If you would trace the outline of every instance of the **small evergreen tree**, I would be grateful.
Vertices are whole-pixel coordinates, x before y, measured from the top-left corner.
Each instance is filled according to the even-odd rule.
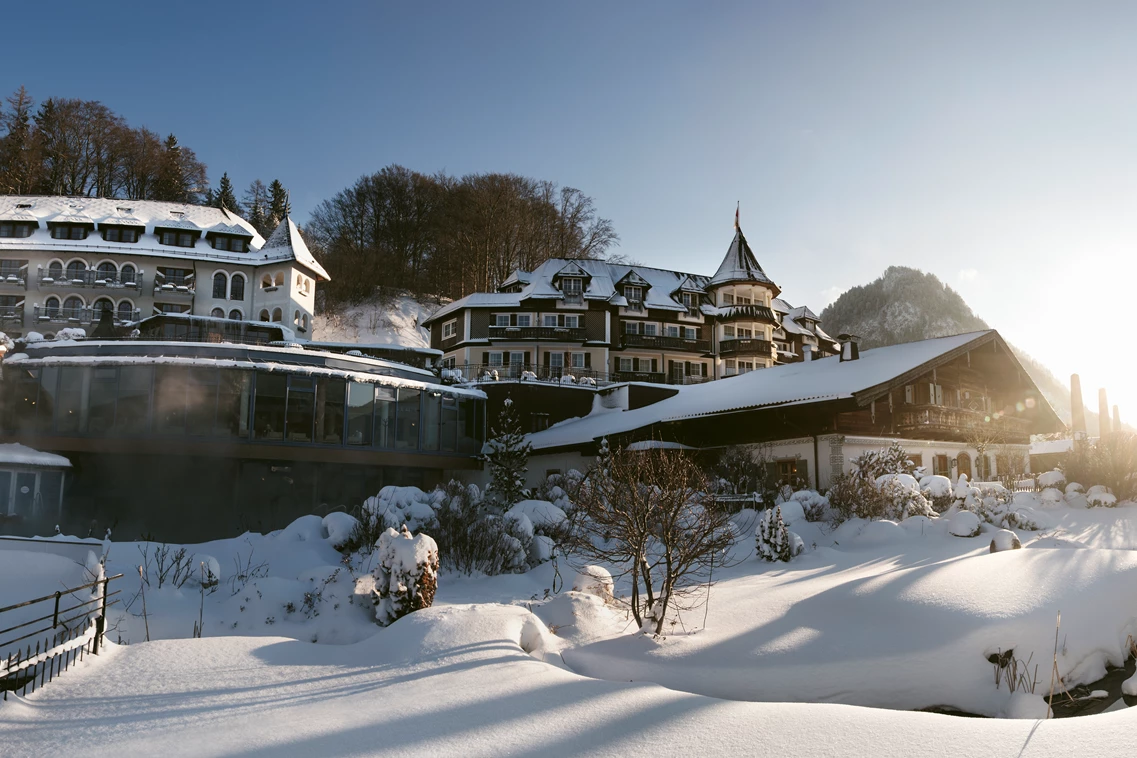
[[[158,173],[154,199],[175,202],[189,202],[190,194],[182,165],[181,148],[175,135],[171,133],[166,139]]]
[[[761,517],[756,535],[757,555],[769,562],[788,562],[795,556],[801,552],[802,547],[800,538],[788,530],[783,520],[779,506],[774,509],[766,509]]]
[[[269,205],[267,225],[271,230],[280,224],[291,213],[290,204],[287,191],[278,179],[274,179],[269,185]]]
[[[524,481],[530,449],[522,431],[520,416],[513,401],[507,397],[489,442],[490,452],[485,455],[491,472],[491,481],[487,495],[500,507],[509,508],[524,498]]]
[[[241,213],[241,207],[235,196],[233,186],[227,174],[223,173],[218,189],[213,195],[209,204],[218,208],[224,208],[238,215]]]
[[[244,196],[244,207],[246,211],[246,218],[254,227],[262,237],[268,237],[272,231],[268,224],[269,201],[267,189],[260,179],[256,179],[250,185]]]

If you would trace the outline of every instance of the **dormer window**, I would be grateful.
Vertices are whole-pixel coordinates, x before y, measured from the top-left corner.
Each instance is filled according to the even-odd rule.
[[[0,237],[5,238],[25,238],[30,236],[34,227],[31,223],[15,222],[6,222],[0,222]]]
[[[629,286],[624,286],[624,291],[625,297],[630,304],[633,303],[638,304],[643,302],[643,288],[639,286]]]
[[[105,241],[125,243],[136,243],[139,238],[139,230],[135,228],[113,227],[103,227],[103,237]]]
[[[562,280],[562,292],[566,295],[573,295],[580,296],[582,292],[582,279],[575,277],[564,277]]]
[[[197,235],[187,232],[165,230],[160,233],[160,242],[164,245],[175,246],[187,248],[191,248],[195,246]]]
[[[81,240],[86,239],[88,232],[88,228],[82,225],[60,224],[53,224],[50,229],[52,238],[58,240]]]
[[[244,253],[248,251],[247,240],[237,237],[229,237],[221,235],[212,236],[212,245],[215,250]]]

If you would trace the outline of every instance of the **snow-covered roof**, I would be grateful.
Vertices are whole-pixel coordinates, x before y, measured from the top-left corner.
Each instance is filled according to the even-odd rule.
[[[0,219],[11,221],[31,221],[39,226],[30,236],[22,238],[0,238],[0,253],[39,250],[70,254],[103,251],[129,255],[213,261],[258,266],[293,260],[309,269],[320,278],[329,279],[327,273],[311,254],[291,220],[287,218],[270,238],[281,234],[278,244],[270,248],[249,222],[226,210],[213,207],[158,201],[56,196],[28,196],[0,195]],[[139,226],[145,229],[137,242],[110,242],[93,235],[84,240],[54,239],[45,225],[49,222]],[[222,225],[233,230],[227,233],[249,237],[249,252],[216,251],[201,232],[218,230]],[[156,228],[196,230],[200,234],[193,247],[186,248],[161,245],[153,235]]]
[[[70,460],[62,456],[38,451],[24,445],[15,443],[0,444],[0,467],[66,468],[71,468]]]
[[[1068,439],[1046,440],[1033,441],[1030,446],[1030,455],[1059,454],[1068,452],[1073,449],[1074,439]]]
[[[807,319],[815,321],[820,321],[819,317],[806,306],[801,306],[791,309],[787,314],[794,319]]]
[[[759,265],[740,228],[736,225],[735,234],[727,253],[715,274],[710,281],[711,286],[716,285],[744,281],[756,281],[775,286]]]
[[[712,382],[684,387],[677,395],[634,410],[596,409],[587,416],[562,422],[527,437],[534,450],[586,444],[603,437],[629,432],[659,423],[750,409],[862,397],[867,392],[877,390],[882,394],[884,385],[949,354],[1000,338],[993,329],[861,351],[859,360],[842,362],[835,356],[777,366]]]

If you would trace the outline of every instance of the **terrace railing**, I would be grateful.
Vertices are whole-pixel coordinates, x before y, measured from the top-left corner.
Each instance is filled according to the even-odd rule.
[[[98,655],[105,638],[107,609],[120,601],[110,599],[120,594],[120,590],[109,592],[109,583],[122,577],[118,574],[0,609],[0,688],[6,701],[9,691],[33,692],[64,672],[71,664],[87,655]]]
[[[141,294],[143,285],[143,276],[139,274],[128,274],[124,277],[120,272],[106,271],[100,271],[96,269],[87,269],[79,271],[63,271],[39,270],[38,282],[41,287],[116,288],[132,289]]]
[[[12,306],[0,306],[0,323],[7,324],[14,324],[23,325],[24,321],[24,304]]]
[[[490,326],[488,332],[490,339],[501,340],[533,340],[579,342],[585,341],[586,335],[584,328],[576,327],[530,326],[523,327],[512,326]]]
[[[664,350],[674,350],[707,353],[710,349],[710,340],[688,339],[682,337],[635,334],[622,334],[620,342],[622,348],[642,348]]]

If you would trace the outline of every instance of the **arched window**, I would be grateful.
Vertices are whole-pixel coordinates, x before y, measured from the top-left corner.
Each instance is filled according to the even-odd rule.
[[[308,314],[303,314],[302,317],[301,329],[307,332],[308,326]]]
[[[243,301],[245,296],[245,277],[241,274],[234,274],[231,279],[229,300]]]
[[[134,310],[133,303],[130,301],[125,299],[120,301],[117,307],[118,320],[122,321],[133,321]]]
[[[213,276],[213,282],[212,297],[215,299],[225,299],[228,286],[228,280],[225,274],[220,271]]]
[[[94,302],[93,307],[97,318],[103,310],[108,310],[113,313],[115,309],[113,301],[108,298],[100,298]]]
[[[67,278],[74,280],[75,279],[80,279],[87,268],[85,263],[81,261],[73,261],[68,263],[66,271]]]
[[[57,281],[61,279],[63,275],[63,264],[59,261],[53,261],[49,264],[48,271],[48,276]]]
[[[294,325],[299,327],[300,323],[300,312],[301,311],[297,310],[294,313]]]
[[[281,272],[277,272],[275,275],[275,285],[279,287],[284,285],[284,274]]]
[[[223,319],[225,315],[223,309],[219,308],[213,308],[210,315],[214,318]]]
[[[79,296],[73,295],[67,298],[63,303],[62,313],[65,318],[72,319],[78,319],[84,306],[84,302]]]
[[[240,310],[234,309],[230,310],[228,318],[231,320],[239,321],[243,319],[243,315]]]
[[[121,270],[121,282],[124,284],[133,284],[136,280],[136,268],[131,264],[125,264]]]
[[[117,268],[113,262],[106,261],[99,264],[97,268],[97,275],[99,280],[104,280],[110,282],[115,281],[117,274]]]
[[[45,301],[45,313],[50,317],[54,317],[58,316],[60,307],[60,301],[58,297],[50,296]]]
[[[259,318],[261,322],[270,322],[270,317],[269,312],[266,308],[261,310]]]
[[[297,274],[297,279],[296,284],[298,288],[302,287],[303,283],[303,277],[301,274]]]
[[[261,286],[264,290],[264,288],[268,288],[273,286],[273,284],[271,275],[266,273],[263,276],[261,280]]]
[[[277,323],[281,323],[283,318],[283,314],[282,309],[278,308],[274,308],[272,316],[272,322]]]

